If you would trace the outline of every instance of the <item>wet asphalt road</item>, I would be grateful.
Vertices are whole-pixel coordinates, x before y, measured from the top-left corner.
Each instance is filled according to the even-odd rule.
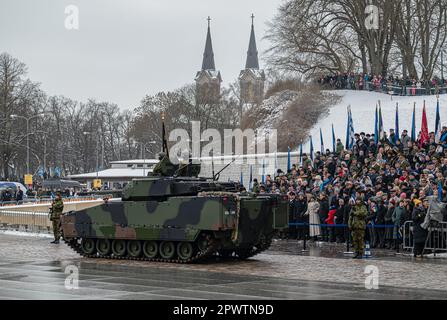
[[[326,300],[347,299],[447,299],[447,260],[427,261],[419,261],[404,257],[396,257],[388,252],[376,252],[376,258],[360,261],[344,258],[343,247],[325,245],[321,248],[314,246],[309,254],[302,255],[301,246],[294,242],[277,241],[270,250],[247,261],[228,260],[224,261],[212,260],[207,263],[192,265],[176,265],[172,264],[81,258],[64,245],[50,245],[49,239],[0,234],[0,299],[186,299],[223,299],[322,299]],[[379,272],[379,290],[369,290],[365,289],[365,267],[374,265]],[[78,270],[78,289],[74,288],[67,278],[68,270]]]

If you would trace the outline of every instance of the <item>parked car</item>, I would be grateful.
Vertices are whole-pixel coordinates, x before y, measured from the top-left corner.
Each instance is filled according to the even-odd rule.
[[[27,198],[27,193],[28,189],[22,184],[18,182],[2,181],[0,181],[0,192],[4,190],[9,188],[13,190],[14,195],[17,191],[19,186],[23,193],[24,193],[23,196],[24,199]]]

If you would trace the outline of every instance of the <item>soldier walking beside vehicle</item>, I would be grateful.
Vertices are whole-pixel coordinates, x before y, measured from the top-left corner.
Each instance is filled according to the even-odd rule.
[[[50,209],[50,220],[52,221],[54,237],[55,240],[50,243],[57,244],[59,243],[60,235],[60,216],[62,215],[64,206],[60,192],[59,194],[58,192],[55,199],[52,203],[52,205]]]

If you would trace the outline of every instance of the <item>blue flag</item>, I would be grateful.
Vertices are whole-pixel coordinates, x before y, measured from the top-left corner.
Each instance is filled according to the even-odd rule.
[[[250,169],[249,184],[249,190],[252,190],[253,176],[253,167],[254,166],[250,165]]]
[[[313,162],[314,159],[314,149],[313,145],[312,136],[310,136],[310,157]]]
[[[347,122],[346,137],[346,141],[345,145],[347,150],[351,149],[349,148],[350,144],[350,120],[351,122],[349,108],[348,106],[348,118]]]
[[[395,128],[395,132],[394,143],[396,144],[400,137],[399,124],[399,110],[398,103],[396,103],[396,111]]]
[[[240,185],[243,186],[244,185],[243,178],[243,173],[241,170],[240,177]]]
[[[379,123],[378,123],[379,141],[381,141],[384,137],[384,127],[382,115],[381,107],[379,104],[379,114],[378,119]]]
[[[375,117],[375,127],[374,131],[375,135],[375,144],[377,145],[379,141],[378,123],[378,107],[376,104]]]
[[[441,203],[442,201],[442,191],[443,193],[442,183],[440,180],[438,183],[438,199]]]
[[[265,181],[265,159],[263,159],[262,168],[262,182],[264,185]]]
[[[337,152],[336,151],[336,139],[335,135],[334,126],[332,123],[332,137],[333,153]]]
[[[435,132],[435,136],[436,142],[438,142],[440,141],[441,127],[440,116],[440,112],[439,97],[437,101],[436,117]]]
[[[287,172],[290,172],[291,168],[291,149],[292,148],[288,147],[288,151],[287,166]]]
[[[300,144],[300,148],[299,161],[300,166],[302,165],[303,151],[303,146],[304,145]]]
[[[354,127],[351,110],[351,108],[349,105],[348,110],[348,120],[347,131],[346,148],[347,150],[351,150],[352,149],[355,142],[355,134]]]
[[[413,113],[412,120],[411,137],[411,139],[414,143],[416,140],[416,109],[416,103],[414,103]]]
[[[321,151],[322,156],[325,152],[324,147],[324,142],[323,137],[322,130],[320,127],[320,135]]]

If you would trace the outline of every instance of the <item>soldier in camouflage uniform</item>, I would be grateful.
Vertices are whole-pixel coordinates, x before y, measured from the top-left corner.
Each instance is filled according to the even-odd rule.
[[[352,208],[348,224],[352,236],[352,240],[353,246],[355,250],[355,254],[354,259],[362,259],[364,252],[364,241],[366,225],[367,209],[360,198],[357,198],[354,207]]]
[[[52,243],[57,244],[59,243],[60,235],[60,216],[62,215],[64,206],[61,195],[59,192],[52,204],[50,211],[50,220],[52,221],[54,237],[55,239]]]
[[[175,172],[177,168],[177,167],[173,165],[166,153],[162,152],[159,155],[159,163],[154,167],[153,172],[154,174],[162,176],[172,176]]]

